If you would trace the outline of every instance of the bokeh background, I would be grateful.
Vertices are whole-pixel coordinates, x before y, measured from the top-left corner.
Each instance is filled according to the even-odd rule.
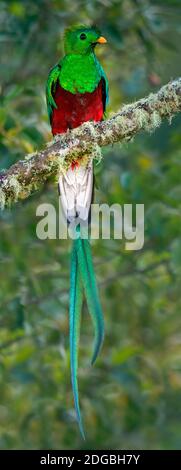
[[[7,449],[87,449],[177,449],[181,448],[181,326],[180,318],[181,294],[181,185],[181,119],[178,115],[171,123],[166,122],[152,135],[146,134],[138,135],[132,143],[106,148],[102,165],[97,167],[97,202],[145,203],[145,245],[139,252],[126,252],[124,243],[119,240],[99,240],[92,243],[96,272],[100,287],[106,327],[105,344],[95,367],[90,367],[93,333],[90,318],[84,305],[80,345],[79,382],[81,405],[87,438],[86,442],[82,442],[76,422],[70,381],[68,323],[68,303],[70,242],[59,240],[39,241],[36,236],[36,208],[39,203],[46,202],[58,205],[57,188],[53,182],[49,182],[30,198],[1,213],[0,222],[0,449]],[[180,0],[92,0],[82,1],[64,0],[14,1],[0,1],[0,169],[8,167],[26,154],[42,147],[51,137],[47,116],[45,98],[45,84],[48,72],[63,53],[62,34],[65,27],[79,22],[96,23],[109,43],[97,51],[109,79],[110,87],[110,102],[108,113],[115,111],[124,103],[130,102],[158,89],[161,85],[180,75],[181,11]]]

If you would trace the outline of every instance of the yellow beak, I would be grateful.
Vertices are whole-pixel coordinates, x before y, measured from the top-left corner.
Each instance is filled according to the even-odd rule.
[[[100,44],[108,43],[107,42],[107,40],[102,36],[100,36],[97,40],[96,42]]]

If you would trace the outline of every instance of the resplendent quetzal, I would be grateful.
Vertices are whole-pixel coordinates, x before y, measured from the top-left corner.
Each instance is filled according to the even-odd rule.
[[[46,91],[48,112],[53,135],[65,133],[69,129],[75,128],[87,121],[102,121],[108,99],[108,82],[104,71],[95,54],[95,46],[107,42],[96,27],[91,27],[80,25],[66,29],[64,39],[65,55],[51,70],[48,77]],[[73,241],[71,260],[70,293],[69,323],[70,327],[70,350],[71,376],[75,407],[80,430],[84,438],[84,433],[79,404],[77,376],[79,335],[82,305],[84,293],[87,303],[89,312],[92,318],[95,329],[95,340],[92,363],[94,363],[102,345],[104,334],[104,322],[95,277],[89,240],[81,237],[79,228],[79,237]],[[93,164],[89,162],[86,166],[74,162],[68,170],[65,175],[59,177],[59,190],[63,209],[69,223],[77,217],[84,221],[88,218],[93,192]]]

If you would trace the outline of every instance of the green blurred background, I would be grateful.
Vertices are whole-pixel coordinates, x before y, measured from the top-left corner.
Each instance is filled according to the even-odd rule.
[[[181,286],[181,201],[181,135],[180,131],[181,119],[178,115],[170,124],[165,122],[155,134],[138,135],[132,143],[106,148],[102,165],[97,167],[97,202],[145,203],[145,245],[141,251],[126,252],[124,243],[119,240],[99,240],[92,243],[96,272],[100,287],[106,327],[105,343],[100,357],[95,366],[90,368],[93,334],[90,318],[84,305],[80,347],[79,378],[81,405],[87,438],[86,443],[82,442],[76,422],[70,380],[68,322],[69,257],[71,242],[59,240],[39,241],[36,236],[36,208],[39,203],[46,202],[58,205],[57,188],[51,181],[30,198],[1,213],[0,222],[0,449],[69,449],[73,448],[106,449],[181,449],[181,332],[180,328]],[[47,116],[44,89],[48,72],[63,52],[61,36],[65,26],[79,22],[96,23],[108,41],[108,45],[99,49],[98,53],[110,82],[110,102],[108,113],[115,111],[123,104],[144,96],[180,74],[181,11],[180,0],[102,0],[96,1],[64,0],[14,1],[0,1],[0,167],[5,169],[26,154],[42,147],[51,137]]]

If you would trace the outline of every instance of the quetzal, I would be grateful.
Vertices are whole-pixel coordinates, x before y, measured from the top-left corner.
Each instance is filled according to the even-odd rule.
[[[47,81],[46,92],[48,112],[53,135],[60,134],[77,127],[87,121],[99,121],[103,119],[104,114],[108,100],[108,82],[103,69],[95,54],[95,46],[107,42],[96,27],[78,26],[68,28],[65,32],[64,39],[65,56],[51,69]],[[83,297],[84,293],[87,303],[89,312],[92,318],[95,329],[95,340],[92,363],[95,361],[102,345],[104,334],[104,323],[93,266],[89,239],[81,238],[79,229],[78,238],[73,241],[71,260],[70,293],[69,323],[70,333],[70,349],[71,377],[76,414],[82,436],[84,437],[84,433],[79,404],[77,376],[79,334]],[[88,218],[93,194],[93,166],[92,162],[82,166],[80,161],[72,163],[66,174],[59,177],[59,191],[61,198],[62,206],[68,222],[77,217],[84,221]]]

